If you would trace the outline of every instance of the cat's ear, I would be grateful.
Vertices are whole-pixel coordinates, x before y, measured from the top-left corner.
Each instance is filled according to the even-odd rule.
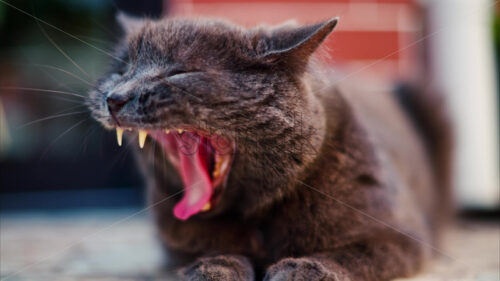
[[[142,27],[143,23],[143,20],[126,14],[126,13],[120,11],[116,16],[117,21],[125,32],[130,33],[138,30]]]
[[[266,63],[278,63],[291,64],[306,65],[310,57],[332,31],[338,22],[338,17],[337,17],[321,23],[296,27],[289,25],[280,26],[272,30],[265,36],[261,36],[257,43],[256,47],[259,59]]]

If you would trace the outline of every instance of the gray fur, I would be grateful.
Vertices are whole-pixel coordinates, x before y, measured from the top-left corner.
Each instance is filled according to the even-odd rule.
[[[223,135],[235,141],[236,149],[230,174],[219,204],[209,213],[197,215],[186,221],[179,221],[172,214],[173,205],[180,197],[166,198],[182,190],[181,180],[156,143],[148,142],[146,150],[136,153],[148,183],[149,198],[153,208],[160,235],[165,246],[175,261],[185,266],[178,274],[187,280],[386,280],[415,273],[430,255],[435,231],[431,228],[440,198],[436,197],[438,180],[430,168],[431,159],[421,138],[389,91],[374,92],[355,83],[331,83],[332,78],[324,75],[311,56],[336,25],[336,18],[316,25],[298,26],[290,24],[274,27],[259,27],[247,30],[227,22],[212,20],[167,19],[159,21],[146,20],[138,27],[124,29],[130,31],[116,53],[127,63],[117,62],[91,93],[90,107],[96,119],[108,127],[120,126],[136,128],[174,128],[187,125]],[[111,92],[131,99],[114,119],[107,109],[106,98]]]

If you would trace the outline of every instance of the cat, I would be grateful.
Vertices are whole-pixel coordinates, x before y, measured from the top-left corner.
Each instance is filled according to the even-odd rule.
[[[139,142],[134,147],[142,171],[146,179],[149,202],[161,240],[178,270],[178,278],[184,280],[367,280],[386,280],[415,274],[431,256],[441,220],[447,210],[451,149],[450,127],[441,105],[428,90],[417,86],[400,86],[399,95],[382,87],[374,88],[360,81],[340,81],[323,67],[315,53],[337,24],[337,18],[310,25],[288,23],[274,27],[262,26],[247,29],[222,20],[172,18],[157,20],[131,18],[122,14],[118,18],[126,32],[125,38],[118,46],[112,68],[89,93],[89,106],[95,119],[107,128],[116,130],[120,146],[124,132],[130,142]]]

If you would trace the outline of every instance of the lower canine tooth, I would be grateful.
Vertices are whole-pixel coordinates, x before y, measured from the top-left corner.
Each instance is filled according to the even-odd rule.
[[[215,170],[214,170],[212,174],[214,178],[215,177],[219,177],[220,175],[220,171],[221,170],[217,169]]]
[[[139,136],[138,134],[139,140],[139,147],[142,149],[144,146],[147,136],[147,132],[143,130],[139,130]]]
[[[211,206],[210,202],[208,202],[203,206],[202,211],[207,211],[211,209]]]
[[[119,146],[122,146],[122,142],[123,134],[124,130],[122,128],[118,128],[117,126],[116,131],[117,142]]]
[[[214,178],[215,177],[219,177],[221,172],[222,161],[217,155],[216,157],[216,161],[215,168],[212,174]]]

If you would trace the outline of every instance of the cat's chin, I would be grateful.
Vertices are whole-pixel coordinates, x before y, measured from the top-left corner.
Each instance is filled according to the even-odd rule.
[[[138,131],[139,146],[142,148],[148,135],[149,135],[162,147],[166,157],[177,170],[183,182],[184,188],[184,193],[182,198],[175,206],[173,210],[174,216],[181,220],[185,220],[198,213],[213,211],[217,204],[225,187],[233,159],[235,148],[235,143],[230,139],[217,134],[210,134],[202,130],[190,129],[149,129]],[[122,141],[123,129],[116,128],[118,144],[121,145]]]

